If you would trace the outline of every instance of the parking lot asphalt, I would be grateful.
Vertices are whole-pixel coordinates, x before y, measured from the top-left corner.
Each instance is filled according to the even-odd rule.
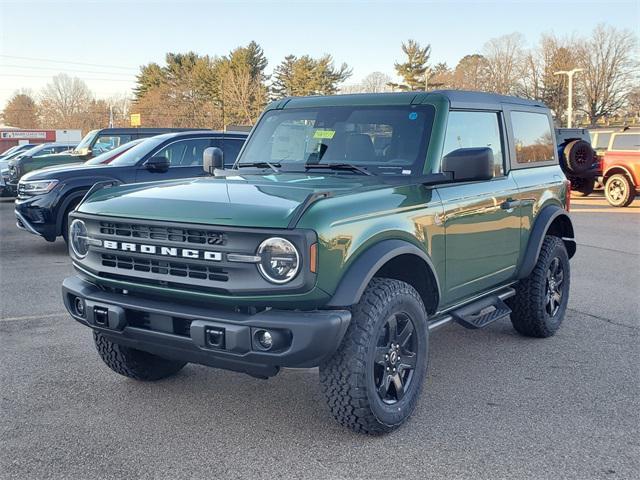
[[[432,334],[429,376],[417,410],[405,426],[384,437],[363,437],[338,426],[330,417],[319,388],[317,370],[288,370],[265,382],[242,374],[190,365],[173,378],[154,383],[139,383],[114,374],[102,362],[94,349],[90,331],[68,318],[61,301],[60,283],[72,270],[63,241],[51,244],[15,228],[12,201],[0,199],[0,478],[358,478],[367,479],[440,478],[631,479],[640,477],[640,198],[628,209],[609,208],[601,196],[573,200],[573,215],[579,250],[572,263],[571,299],[564,325],[556,336],[544,340],[519,337],[505,320],[476,332],[449,325]]]

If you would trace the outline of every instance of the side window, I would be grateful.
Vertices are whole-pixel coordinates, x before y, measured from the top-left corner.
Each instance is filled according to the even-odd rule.
[[[612,150],[619,150],[636,151],[640,150],[640,134],[616,134],[613,139],[612,146]]]
[[[34,155],[35,157],[39,156],[48,155],[56,152],[55,148],[51,147],[46,147],[38,152]]]
[[[606,149],[608,148],[610,139],[612,134],[610,133],[597,133],[597,140],[595,146],[596,149]]]
[[[443,157],[455,150],[462,148],[490,147],[493,151],[494,159],[494,175],[499,176],[504,175],[504,158],[502,146],[500,123],[498,113],[492,112],[451,111],[449,115],[443,151]]]
[[[203,155],[204,149],[211,145],[211,139],[188,139],[186,140],[178,141],[171,144],[154,154],[154,156],[164,156],[169,159],[171,167],[194,166],[202,165]]]
[[[115,135],[113,136],[99,136],[94,144],[93,148],[93,152],[94,156],[104,152],[109,151],[132,140],[132,135]]]
[[[212,142],[211,146],[217,147],[223,150],[224,156],[223,158],[225,166],[232,166],[236,159],[241,148],[244,143],[243,140],[224,138],[226,139],[217,139]]]
[[[555,157],[554,153],[555,149],[551,127],[548,116],[542,113],[512,111],[511,116],[517,164],[525,164],[554,161]]]

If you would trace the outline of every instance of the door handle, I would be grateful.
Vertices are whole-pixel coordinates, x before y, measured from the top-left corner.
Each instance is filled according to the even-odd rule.
[[[511,210],[520,206],[521,205],[521,201],[519,200],[515,200],[510,198],[500,204],[500,208],[504,210]]]

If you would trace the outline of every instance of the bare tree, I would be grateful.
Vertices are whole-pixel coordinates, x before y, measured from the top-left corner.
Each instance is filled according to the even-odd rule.
[[[382,72],[377,71],[371,73],[365,77],[362,81],[362,92],[377,93],[390,91],[390,87],[387,85],[393,80],[390,76]]]
[[[80,79],[76,77],[72,78],[65,74],[60,74],[52,78],[54,79],[42,91],[39,105],[42,117],[42,124],[50,128],[84,128],[83,119],[93,99],[93,95],[85,83]]]
[[[600,118],[614,114],[622,109],[625,105],[626,99],[633,86],[633,74],[637,72],[636,52],[637,44],[636,38],[633,33],[627,30],[619,30],[610,26],[600,25],[594,29],[591,36],[580,51],[580,65],[584,70],[577,78],[584,95],[584,110],[593,126]]]
[[[524,56],[523,39],[521,33],[513,33],[511,34],[491,39],[484,45],[484,56],[488,63],[488,86],[491,91],[502,94],[511,94],[515,93],[522,71],[522,61]]]
[[[553,35],[543,35],[538,46],[526,54],[523,61],[522,78],[516,93],[521,96],[544,102],[555,114],[557,119],[563,117],[567,106],[567,77],[563,75],[555,75],[555,72],[570,70],[577,67],[579,60],[580,42],[575,39],[560,39]],[[577,108],[581,100],[581,93],[578,88],[574,88],[573,107]]]

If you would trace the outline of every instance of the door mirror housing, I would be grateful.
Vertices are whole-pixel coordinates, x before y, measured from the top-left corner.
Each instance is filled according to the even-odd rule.
[[[442,160],[442,171],[452,173],[454,182],[482,181],[491,180],[494,176],[494,157],[492,149],[487,147],[479,147],[475,148],[463,148],[457,149],[444,156]]]
[[[203,168],[205,172],[209,174],[214,175],[216,169],[224,169],[223,152],[220,148],[216,147],[209,147],[204,150],[203,155]]]
[[[146,169],[152,172],[166,172],[170,166],[170,162],[168,158],[164,156],[154,156],[147,160],[145,164]]]

